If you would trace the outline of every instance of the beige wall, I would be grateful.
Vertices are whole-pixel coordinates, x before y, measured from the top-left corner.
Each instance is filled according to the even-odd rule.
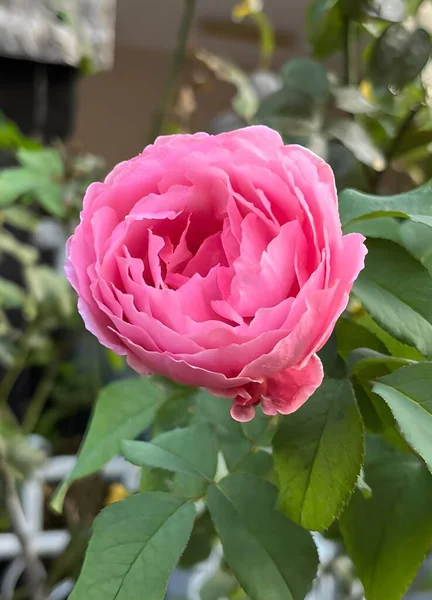
[[[116,50],[115,66],[112,71],[84,78],[79,85],[77,118],[74,138],[82,144],[84,150],[105,156],[109,166],[134,155],[141,151],[145,144],[153,112],[159,100],[169,65],[170,55],[161,52],[118,46]],[[198,109],[193,125],[196,130],[205,129],[208,122],[219,110],[228,107],[233,88],[222,83],[214,92],[201,95]]]

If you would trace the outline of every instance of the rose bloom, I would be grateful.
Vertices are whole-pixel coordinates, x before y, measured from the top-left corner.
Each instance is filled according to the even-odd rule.
[[[267,415],[288,414],[298,409],[323,381],[323,367],[316,353],[326,342],[346,305],[353,282],[364,265],[364,238],[358,234],[342,235],[332,168],[311,152],[297,145],[284,145],[280,135],[268,127],[257,126],[212,136],[205,133],[160,137],[139,155],[116,166],[103,183],[92,183],[85,194],[80,223],[68,243],[66,274],[78,294],[78,307],[87,327],[105,346],[126,357],[129,365],[142,375],[156,373],[185,384],[207,388],[213,395],[234,398],[231,415],[240,422],[252,419],[259,403]]]

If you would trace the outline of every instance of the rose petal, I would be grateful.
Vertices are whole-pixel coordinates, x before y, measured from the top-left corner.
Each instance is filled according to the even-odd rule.
[[[258,263],[254,259],[251,247],[254,242],[258,245],[262,242],[250,232],[246,238],[246,243],[241,245],[246,249],[241,251],[239,258],[233,264],[236,273],[232,280],[230,302],[240,315],[253,317],[258,309],[276,305],[288,297],[295,278],[294,261],[294,253],[290,250],[291,246],[295,246],[296,235],[299,227],[298,222],[292,221],[282,226],[279,235],[272,240],[262,254]]]
[[[230,413],[233,419],[239,422],[248,422],[252,420],[255,416],[255,407],[251,405],[245,406],[239,403],[234,403],[231,408]]]
[[[323,379],[324,374],[321,362],[317,355],[312,355],[307,364],[301,369],[289,368],[267,379],[267,386],[265,399],[262,402],[263,413],[273,416],[277,412],[284,415],[291,414],[303,405],[319,386]]]

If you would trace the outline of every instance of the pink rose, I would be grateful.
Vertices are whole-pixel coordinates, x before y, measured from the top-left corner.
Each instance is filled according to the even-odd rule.
[[[342,235],[333,174],[329,166],[311,152],[299,146],[284,146],[279,134],[267,127],[258,126],[213,136],[204,133],[160,137],[140,155],[116,166],[103,183],[92,183],[85,196],[80,223],[68,243],[66,274],[79,296],[78,307],[87,327],[105,346],[126,357],[130,366],[141,374],[157,373],[187,385],[207,387],[214,395],[235,398],[231,413],[238,421],[250,421],[259,402],[267,415],[288,414],[299,408],[319,386],[324,374],[317,353],[329,338],[336,321],[346,307],[351,287],[363,265],[366,251],[361,234]]]

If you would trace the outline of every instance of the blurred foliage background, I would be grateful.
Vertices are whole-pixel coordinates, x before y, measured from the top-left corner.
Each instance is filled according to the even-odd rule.
[[[185,0],[175,49],[163,94],[154,114],[148,142],[152,142],[157,135],[191,131],[195,111],[218,87],[220,80],[234,86],[233,102],[208,123],[208,132],[217,133],[253,124],[265,124],[279,131],[286,143],[303,144],[328,161],[333,167],[339,189],[350,187],[374,193],[402,193],[432,178],[432,64],[431,60],[432,2],[424,0],[312,0],[307,9],[305,27],[310,45],[310,55],[289,60],[276,69],[272,62],[278,39],[262,0],[244,0],[232,3],[232,14],[226,17],[234,34],[243,35],[245,24],[257,40],[257,68],[247,73],[226,56],[216,55],[195,43],[191,37],[197,0]],[[64,244],[77,222],[85,188],[93,181],[105,176],[104,159],[58,141],[46,147],[37,137],[25,136],[6,114],[0,114],[0,155],[4,166],[0,171],[0,460],[4,472],[12,473],[17,485],[38,466],[43,458],[26,443],[28,434],[38,434],[50,442],[54,454],[76,453],[95,399],[104,385],[129,373],[122,359],[105,349],[86,331],[77,312],[75,296],[63,274]],[[85,545],[77,543],[107,499],[121,497],[124,492],[91,481],[95,506],[89,507],[84,529],[76,528],[77,520],[70,517],[88,496],[88,490],[82,482],[77,493],[71,488],[72,508],[65,520],[47,517],[51,525],[74,528],[72,561],[65,571],[75,572]],[[182,562],[189,567],[208,555],[212,533],[205,513],[195,531],[199,550],[189,549]],[[215,588],[235,599],[238,591],[229,573],[218,573]],[[0,515],[0,531],[9,531],[10,523],[6,514]],[[166,415],[171,427],[179,417],[178,413]],[[218,596],[207,590],[204,597],[209,600]],[[64,566],[56,571],[64,576]]]
[[[215,132],[233,129],[251,124],[265,124],[279,131],[286,143],[298,143],[306,146],[330,162],[335,172],[339,188],[350,187],[373,192],[405,191],[431,178],[430,145],[432,138],[431,101],[432,67],[429,61],[431,49],[432,4],[428,2],[399,0],[313,0],[307,8],[305,26],[311,50],[310,56],[288,60],[278,70],[272,69],[272,57],[276,47],[276,36],[266,15],[264,2],[250,0],[237,3],[232,10],[233,22],[251,21],[257,29],[259,44],[259,56],[256,71],[245,72],[224,57],[213,55],[201,48],[195,50],[189,58],[192,65],[190,80],[182,81],[161,130],[165,132],[189,130],[191,117],[199,99],[199,87],[193,82],[204,81],[206,76],[229,82],[237,89],[230,109],[216,116],[209,127]]]

